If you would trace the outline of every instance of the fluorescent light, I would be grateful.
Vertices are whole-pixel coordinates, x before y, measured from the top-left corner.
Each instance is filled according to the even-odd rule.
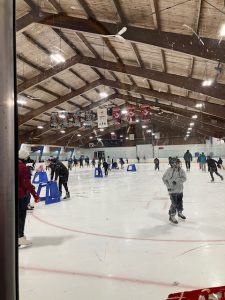
[[[63,134],[66,132],[63,130],[59,131]]]
[[[152,133],[153,137],[155,134],[156,133]]]
[[[102,141],[102,139],[100,138],[96,139],[99,141]]]
[[[17,102],[19,104],[23,105],[27,104],[27,101],[22,99],[18,99]]]
[[[122,136],[124,135],[120,135],[120,138],[124,137]]]
[[[144,129],[147,128],[147,125],[142,125],[143,130]]]
[[[190,131],[193,129],[190,127],[187,129]]]
[[[197,119],[199,117],[197,115],[193,115],[192,118],[193,119]]]
[[[111,132],[111,135],[115,135],[115,132]]]
[[[82,136],[80,135],[82,134],[77,134],[78,137]]]
[[[192,122],[191,121],[190,126],[194,126],[194,124],[196,123]]]
[[[41,125],[37,126],[38,129],[42,129],[45,128]]]
[[[93,139],[92,135],[91,137],[90,135],[89,139]]]
[[[59,118],[64,119],[67,117],[63,114],[59,114]]]
[[[224,23],[221,27],[219,35],[222,37],[223,36],[225,36],[225,25]]]
[[[108,93],[106,92],[100,92],[99,96],[100,95],[103,99],[104,98],[108,96]]]
[[[121,112],[121,114],[127,114],[127,110],[125,109],[124,108]]]
[[[148,133],[151,133],[151,130],[149,129],[145,131]]]
[[[105,130],[102,128],[99,130],[102,132]]]
[[[127,140],[130,138],[126,137],[126,141]]]
[[[211,79],[207,79],[209,80],[204,80],[202,84],[202,86],[211,86],[213,82]]]
[[[141,121],[138,119],[136,119],[136,123],[139,123]]]
[[[200,108],[204,105],[202,103],[198,103],[194,106],[197,108]]]
[[[61,54],[57,53],[53,53],[55,54],[51,54],[50,57],[50,58],[56,62],[57,63],[61,63],[65,62],[65,59]]]

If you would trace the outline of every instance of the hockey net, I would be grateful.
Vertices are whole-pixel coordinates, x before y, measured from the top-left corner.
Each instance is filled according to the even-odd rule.
[[[201,289],[197,290],[181,292],[177,293],[170,294],[167,299],[168,300],[225,300],[225,286],[221,286],[223,287],[218,287]]]

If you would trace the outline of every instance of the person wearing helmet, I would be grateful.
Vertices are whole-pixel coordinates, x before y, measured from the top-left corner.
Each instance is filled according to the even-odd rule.
[[[63,185],[66,192],[66,196],[62,199],[68,199],[70,198],[70,194],[68,189],[68,185],[67,184],[69,176],[69,172],[65,165],[57,159],[56,158],[52,158],[48,159],[49,166],[51,169],[51,179],[52,181],[55,175],[55,179],[53,180],[57,181],[59,177],[59,190],[61,196],[62,194],[62,185]]]
[[[169,211],[169,221],[173,223],[174,224],[178,224],[178,222],[176,218],[175,217],[177,212],[179,217],[182,219],[186,219],[182,212],[183,210],[183,184],[186,180],[186,175],[185,171],[181,168],[181,161],[177,158],[171,158],[170,161],[170,165],[171,167],[167,169],[162,178],[162,179],[164,183],[167,187],[170,197],[171,201],[171,205]]]
[[[30,196],[30,194],[32,194],[34,198],[36,203],[40,201],[40,199],[35,190],[35,188],[31,183],[30,178],[30,174],[26,165],[27,160],[29,156],[29,152],[25,149],[21,149],[19,152],[19,164],[18,169],[19,173],[18,184],[18,193],[19,197],[18,212],[18,242],[19,246],[22,245],[31,245],[31,243],[24,235],[24,231],[25,223],[27,212],[27,207],[29,202]]]

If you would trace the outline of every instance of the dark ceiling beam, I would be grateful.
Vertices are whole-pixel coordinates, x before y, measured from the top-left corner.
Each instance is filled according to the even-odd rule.
[[[180,52],[186,54],[215,61],[225,63],[225,41],[222,40],[218,48],[218,40],[216,39],[205,38],[201,37],[204,44],[204,46],[195,35],[188,35],[149,29],[132,26],[128,26],[127,30],[122,36],[129,41],[147,44],[159,47],[164,49],[168,49]],[[103,22],[90,19],[84,19],[66,16],[53,15],[39,22],[47,25],[60,28],[66,28],[83,32],[107,35],[108,34],[114,34],[118,31],[117,24]]]
[[[149,69],[145,69],[129,65],[122,65],[116,62],[107,61],[97,58],[75,56],[68,60],[64,64],[58,65],[46,71],[43,75],[39,75],[23,83],[18,86],[18,92],[20,92],[27,88],[40,82],[56,74],[61,71],[73,66],[73,64],[78,63],[82,64],[87,65],[94,68],[100,68],[112,71],[124,73],[145,78],[151,80],[158,81],[170,85],[178,86],[178,87],[186,89],[207,95],[216,98],[225,100],[225,91],[224,84],[216,83],[209,87],[203,87],[202,84],[203,81],[195,78],[189,78],[185,76],[177,75],[158,71]]]
[[[27,26],[28,26],[33,23],[38,23],[42,21],[46,18],[48,18],[52,15],[51,14],[45,13],[41,11],[36,10],[36,12],[33,11],[28,13],[22,17],[17,20],[16,21],[16,31],[19,32],[25,30]]]
[[[33,0],[24,0],[24,1],[31,9],[34,14],[36,12],[39,11],[39,8]]]
[[[20,95],[29,99],[29,100],[37,102],[42,104],[46,104],[48,102],[46,101],[45,101],[36,97],[30,95],[25,93],[21,93]]]
[[[195,62],[195,58],[193,57],[191,57],[191,64],[189,73],[188,78],[192,78],[194,67]],[[189,97],[190,92],[191,91],[187,90],[187,97]]]
[[[53,96],[57,98],[60,96],[59,94],[52,91],[46,88],[41,86],[42,85],[36,85],[36,89],[37,88],[42,91]]]
[[[162,72],[168,73],[167,72],[167,66],[166,62],[165,51],[162,49],[160,49],[161,56],[162,62]],[[168,93],[170,93],[170,87],[171,86],[167,85]]]
[[[54,8],[58,13],[60,13],[64,12],[64,11],[61,6],[60,4],[60,0],[59,3],[55,0],[48,0],[48,1]]]
[[[53,80],[64,87],[70,90],[74,91],[75,89],[66,83],[62,80],[56,77],[52,77]]]
[[[194,31],[198,34],[199,34],[200,22],[202,5],[203,5],[203,0],[197,0],[197,6],[196,15],[196,19],[194,27]]]
[[[163,92],[159,92],[154,90],[150,90],[146,88],[139,87],[135,87],[135,88],[131,85],[123,83],[105,79],[104,84],[113,88],[120,89],[128,91],[137,93],[158,99],[165,100],[170,101],[168,102],[179,104],[192,109],[197,112],[201,114],[207,114],[218,117],[219,118],[225,119],[225,107],[223,106],[207,102],[196,100],[194,99],[167,93]],[[202,103],[204,105],[202,109],[197,108],[194,106],[198,103]]]
[[[27,64],[29,66],[36,70],[37,70],[42,73],[43,72],[46,70],[42,67],[32,62],[21,54],[17,54],[17,58],[22,61],[22,62]],[[26,80],[25,82],[20,85],[26,84]]]
[[[69,39],[62,31],[61,29],[55,28],[54,27],[52,28],[55,33],[69,46],[70,46],[70,47],[73,51],[79,55],[81,55],[81,54],[80,50],[76,47],[77,46],[73,44]]]
[[[81,105],[76,104],[69,100],[69,101],[66,102],[68,103],[75,107],[79,109],[83,108],[82,107]]]
[[[25,81],[26,79],[24,76],[17,74],[16,76],[18,77],[16,78],[22,81]]]
[[[33,37],[31,35],[24,31],[22,34],[26,37],[28,41],[32,43],[33,45],[37,47],[45,53],[45,54],[50,55],[51,53],[44,45],[39,42]]]
[[[73,66],[78,63],[79,63],[80,59],[80,56],[76,55],[67,60],[65,63],[56,65],[54,67],[47,70],[45,71],[42,67],[41,71],[44,74],[40,74],[24,82],[17,87],[17,92],[20,93],[29,88],[38,84],[39,84],[45,80],[50,78],[59,73]],[[21,59],[21,55],[19,57],[17,57],[22,60],[23,58]],[[30,63],[29,61],[28,64]]]
[[[133,50],[136,57],[136,59],[138,63],[138,64],[141,68],[145,68],[144,64],[141,57],[136,44],[132,42],[130,43],[131,45]]]
[[[45,134],[52,129],[50,126],[50,120],[44,127],[41,131],[37,129],[36,129],[25,134],[20,137],[20,139],[24,144],[27,140],[28,142],[28,137],[33,137],[31,138],[38,137]],[[116,98],[119,95],[116,93],[95,102],[85,107],[81,107],[80,112],[82,112],[90,110],[98,107],[106,103],[111,100]],[[65,136],[70,135],[74,130],[74,128],[69,128],[64,130],[66,130]],[[61,135],[60,136],[61,138]]]
[[[89,50],[95,57],[100,57],[100,56],[97,51],[93,48],[84,35],[80,32],[76,32],[76,34],[79,38],[85,45]]]
[[[92,100],[88,97],[85,95],[81,95],[81,97],[85,99],[87,101],[91,103],[93,103],[93,100]]]
[[[79,74],[74,70],[71,68],[70,67],[69,71],[82,81],[87,84],[90,82],[88,81],[84,78],[84,77]]]
[[[155,29],[161,30],[159,29],[161,28],[160,19],[159,10],[157,0],[150,0],[150,4],[152,12],[153,21]]]
[[[189,123],[194,120],[193,119],[192,118],[193,112],[191,112],[182,108],[176,107],[169,104],[160,103],[153,100],[147,100],[142,98],[138,98],[122,94],[121,95],[117,96],[127,102],[133,102],[137,104],[145,104],[153,106],[158,107],[165,110],[170,112],[179,114],[182,116],[189,118]],[[212,124],[208,123],[207,120],[203,121],[201,117],[201,120],[197,119],[195,121],[194,119],[195,126],[203,125],[205,129],[206,129],[210,132],[217,132],[223,130],[225,130],[225,122],[224,122],[219,126]]]
[[[120,57],[118,53],[114,47],[112,45],[108,39],[109,38],[103,37],[102,38],[106,46],[110,51],[113,55],[117,61],[118,62],[122,64],[123,64],[123,62]],[[104,57],[103,58],[104,60]]]
[[[32,112],[20,117],[19,124],[20,125],[21,125],[36,117],[49,110],[50,109],[54,108],[54,107],[64,103],[71,99],[84,93],[96,87],[102,83],[102,80],[97,80],[87,85],[76,90],[74,90],[70,92],[65,95],[60,97],[55,100],[45,104],[45,105],[37,109],[34,109]]]
[[[127,24],[127,20],[121,5],[120,2],[120,0],[114,0],[112,1],[115,7],[117,14],[118,15],[123,26],[126,26]]]
[[[77,0],[77,1],[80,5],[81,7],[84,11],[88,18],[95,19],[96,19],[95,15],[88,4],[87,4],[86,0]]]

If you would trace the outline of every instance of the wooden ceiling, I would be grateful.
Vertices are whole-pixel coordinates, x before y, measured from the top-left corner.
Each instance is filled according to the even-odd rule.
[[[17,33],[16,37],[17,47],[17,85],[18,99],[26,99],[26,104],[18,104],[20,142],[40,144],[66,145],[76,146],[78,141],[72,138],[79,131],[87,138],[93,130],[81,128],[67,128],[65,134],[61,134],[58,130],[50,128],[49,116],[52,111],[77,111],[96,110],[100,105],[122,106],[126,103],[149,104],[152,108],[152,121],[157,122],[165,121],[175,123],[177,128],[189,125],[193,113],[198,115],[193,132],[204,137],[211,136],[221,138],[225,136],[225,74],[224,70],[225,56],[225,42],[220,35],[221,26],[225,23],[225,12],[224,1],[220,0],[109,0],[17,0],[16,16]],[[61,53],[65,59],[64,63],[57,64],[49,56],[54,53]],[[123,35],[124,40],[109,35],[115,34],[125,25],[128,29]],[[105,91],[109,94],[105,99],[101,99],[99,92]],[[210,86],[203,86],[203,82],[210,79],[214,83]],[[202,104],[202,108],[197,108],[195,104]],[[43,125],[43,129],[37,129],[37,125]],[[110,121],[110,130],[115,129]]]

